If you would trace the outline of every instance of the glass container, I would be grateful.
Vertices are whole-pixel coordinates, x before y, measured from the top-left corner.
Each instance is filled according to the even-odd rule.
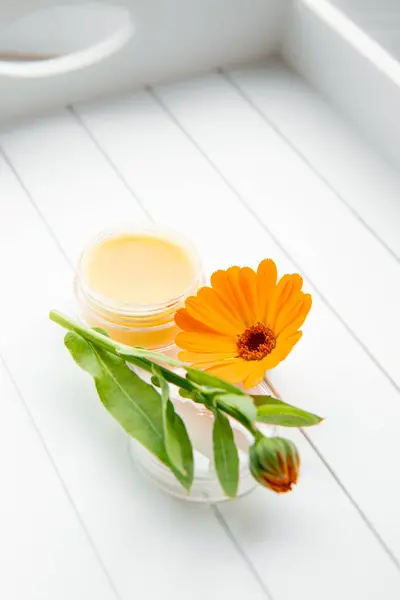
[[[78,262],[75,279],[75,294],[77,299],[80,319],[87,325],[104,329],[115,340],[128,345],[140,346],[172,356],[176,356],[178,350],[174,343],[175,337],[179,330],[174,321],[174,313],[183,306],[187,297],[195,294],[205,281],[201,260],[196,249],[185,237],[173,231],[156,227],[116,229],[104,232],[93,239],[83,251]],[[116,240],[122,236],[147,236],[149,240],[162,240],[175,245],[181,249],[189,262],[193,275],[188,285],[173,297],[162,298],[155,303],[142,304],[132,301],[121,301],[111,297],[106,297],[91,285],[88,276],[88,268],[93,252],[106,242]],[[183,500],[213,503],[222,501],[227,499],[218,481],[214,466],[212,437],[213,415],[205,408],[189,400],[180,397],[177,389],[171,386],[171,399],[184,421],[193,445],[195,466],[195,475],[192,490],[188,494],[169,469],[162,464],[159,460],[133,439],[129,440],[131,454],[140,471],[166,493]],[[248,493],[255,487],[256,483],[250,474],[248,462],[248,448],[252,440],[247,431],[235,421],[231,419],[240,460],[240,479],[238,496]],[[254,393],[270,393],[265,383],[253,390]],[[140,372],[141,377],[150,382],[149,373]],[[157,267],[153,271],[153,277],[157,276]],[[104,263],[104,273],[108,266]],[[140,257],[144,260],[149,257]]]

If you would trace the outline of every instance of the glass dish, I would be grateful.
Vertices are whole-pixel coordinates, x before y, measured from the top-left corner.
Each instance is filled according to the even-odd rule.
[[[212,434],[213,415],[205,408],[196,404],[190,400],[186,400],[174,393],[170,395],[177,411],[183,419],[187,428],[194,450],[195,475],[193,484],[189,494],[181,485],[170,470],[135,440],[130,438],[130,452],[141,473],[148,478],[160,489],[169,495],[185,501],[208,503],[212,504],[229,500],[221,488],[215,471],[213,459]],[[231,420],[236,443],[239,451],[240,471],[238,492],[237,497],[250,493],[257,485],[250,472],[249,465],[248,449],[252,439],[249,433],[239,424],[235,421]],[[256,394],[267,394],[271,393],[266,383],[262,383],[250,392]],[[263,434],[268,435],[275,435],[275,428],[263,426]]]

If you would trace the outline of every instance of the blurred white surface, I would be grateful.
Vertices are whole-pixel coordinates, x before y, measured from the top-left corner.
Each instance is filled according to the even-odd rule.
[[[400,61],[400,3],[396,0],[334,0],[334,4],[340,8],[354,20],[358,24],[365,29],[385,48]]]
[[[0,12],[0,77],[19,78],[23,79],[52,77],[87,68],[93,64],[101,62],[120,50],[130,39],[134,32],[134,25],[128,8],[115,7],[102,3],[72,3],[72,5],[56,6],[31,12],[9,23],[1,22]]]
[[[45,18],[28,14],[23,22],[13,24],[9,20],[14,12],[16,17],[23,15],[20,5],[28,12],[35,6],[34,0],[13,0],[10,6],[0,3],[0,51],[27,49],[42,53],[54,48],[77,50],[85,40],[85,48],[108,38],[125,9],[129,11],[135,28],[135,35],[117,52],[83,70],[77,70],[43,79],[16,79],[0,73],[0,121],[48,110],[82,100],[167,80],[233,63],[240,63],[276,52],[280,42],[283,23],[290,6],[290,0],[192,0],[184,2],[180,0],[98,0],[98,2],[45,0],[38,0],[37,7],[64,5],[63,9],[51,8]],[[114,8],[114,15],[104,20],[104,14]],[[1,14],[10,15],[2,23]],[[60,14],[63,25],[61,32],[59,26]],[[32,27],[32,20],[36,19],[37,26]],[[35,69],[46,68],[38,64]]]

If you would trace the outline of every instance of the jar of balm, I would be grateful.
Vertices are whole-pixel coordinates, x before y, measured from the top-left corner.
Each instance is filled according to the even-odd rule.
[[[105,232],[96,237],[84,250],[80,258],[75,279],[75,289],[81,320],[90,326],[103,328],[115,340],[128,345],[139,346],[173,356],[178,353],[174,342],[178,329],[174,321],[175,312],[182,307],[189,296],[194,295],[205,282],[201,261],[197,251],[189,241],[177,233],[154,227],[142,229],[128,229]],[[166,493],[185,500],[212,503],[227,499],[219,483],[214,466],[212,433],[214,416],[203,406],[181,397],[177,389],[171,386],[170,396],[176,410],[183,419],[193,446],[195,475],[190,493],[184,489],[169,469],[134,439],[130,438],[130,450],[136,464],[142,472]],[[240,461],[239,495],[249,492],[256,484],[249,471],[248,462],[248,450],[251,439],[247,431],[235,421],[232,425]],[[265,387],[261,386],[253,392],[268,393]],[[148,374],[140,371],[140,376],[150,382]]]
[[[185,238],[175,232],[154,227],[142,229],[130,229],[105,232],[96,237],[84,250],[80,257],[75,280],[75,291],[78,301],[80,317],[87,325],[104,328],[114,340],[129,345],[141,346],[153,350],[167,351],[172,346],[178,329],[174,322],[174,313],[184,305],[186,298],[195,293],[204,282],[201,260],[194,246]]]

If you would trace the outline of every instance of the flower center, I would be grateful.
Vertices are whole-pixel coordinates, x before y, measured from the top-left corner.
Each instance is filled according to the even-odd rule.
[[[237,345],[239,356],[246,360],[260,360],[272,352],[276,345],[276,338],[274,332],[269,328],[260,322],[245,330],[240,336],[238,334]]]

